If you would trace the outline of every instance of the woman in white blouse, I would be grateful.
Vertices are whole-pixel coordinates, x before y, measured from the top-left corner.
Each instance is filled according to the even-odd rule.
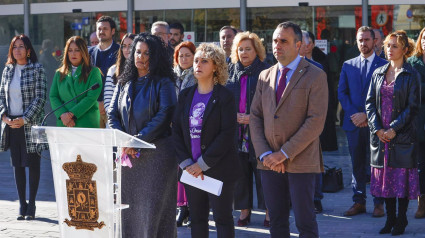
[[[10,147],[11,163],[14,169],[15,180],[20,204],[19,214],[16,220],[33,220],[35,216],[35,201],[40,178],[40,151],[47,148],[47,144],[36,144],[31,141],[31,127],[40,123],[44,115],[44,106],[46,99],[46,79],[43,66],[37,62],[37,57],[31,43],[29,38],[24,35],[14,36],[10,44],[7,62],[3,72],[0,87],[0,115],[2,119],[0,135],[1,135],[0,151],[7,151]],[[26,167],[29,167],[29,204],[26,200]]]

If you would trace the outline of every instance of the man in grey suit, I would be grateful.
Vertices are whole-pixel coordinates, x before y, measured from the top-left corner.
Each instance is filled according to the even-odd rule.
[[[328,91],[326,73],[299,56],[298,52],[301,45],[302,35],[300,27],[292,22],[285,22],[278,25],[273,35],[273,53],[278,63],[260,74],[258,81],[255,95],[251,106],[250,127],[252,140],[258,161],[258,167],[261,171],[262,184],[266,203],[270,216],[270,232],[272,238],[281,237],[290,237],[289,220],[290,200],[294,212],[296,225],[301,237],[319,237],[318,227],[313,202],[316,174],[323,172],[323,164],[319,136],[323,129],[327,111],[328,101]]]

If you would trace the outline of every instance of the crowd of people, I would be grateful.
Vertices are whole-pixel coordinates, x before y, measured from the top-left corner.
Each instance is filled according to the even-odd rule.
[[[192,237],[208,237],[208,218],[211,207],[218,237],[235,237],[235,230],[232,210],[241,210],[236,226],[249,226],[253,205],[254,181],[258,208],[266,211],[263,225],[270,228],[271,237],[290,237],[289,215],[292,208],[300,237],[320,237],[316,214],[322,212],[322,194],[323,151],[337,150],[335,123],[337,97],[344,111],[342,126],[346,133],[353,170],[353,205],[343,215],[351,216],[366,212],[366,184],[370,177],[370,193],[374,198],[373,217],[387,216],[386,222],[376,233],[398,235],[403,234],[408,223],[406,213],[410,199],[419,199],[416,218],[425,218],[425,111],[423,91],[425,83],[425,27],[420,33],[415,44],[402,29],[384,36],[382,31],[363,26],[357,30],[356,40],[360,55],[343,63],[337,90],[330,80],[327,56],[314,45],[315,36],[292,22],[283,22],[276,27],[271,42],[276,63],[272,66],[265,62],[266,54],[264,43],[255,33],[225,26],[220,29],[220,46],[205,42],[196,47],[192,42],[183,41],[184,29],[180,23],[154,22],[150,33],[125,34],[118,44],[113,39],[117,26],[110,16],[101,16],[96,23],[96,32],[89,37],[90,46],[78,35],[67,40],[61,65],[54,74],[51,87],[47,87],[45,69],[38,61],[30,40],[25,34],[14,37],[10,44],[8,58],[0,83],[1,151],[10,150],[20,208],[17,220],[32,220],[35,216],[35,203],[40,177],[40,152],[48,147],[31,141],[31,127],[42,121],[48,89],[52,110],[96,84],[102,85],[54,112],[57,127],[114,128],[156,145],[156,149],[121,148],[120,155],[131,158],[132,167],[122,167],[122,202],[131,206],[122,212],[123,237],[176,237],[176,227],[186,225],[191,228]],[[178,181],[183,171],[203,180],[206,175],[224,182],[221,195],[217,196]],[[29,168],[29,201],[26,200],[26,167]]]

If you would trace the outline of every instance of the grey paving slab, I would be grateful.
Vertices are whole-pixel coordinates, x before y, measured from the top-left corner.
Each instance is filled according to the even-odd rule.
[[[43,155],[46,159],[42,159],[42,168],[39,192],[37,198],[37,204],[36,221],[16,221],[16,215],[18,211],[18,205],[12,169],[8,152],[2,152],[0,156],[0,238],[47,237],[59,237],[59,230],[53,184],[53,178],[48,153]],[[324,152],[324,162],[331,167],[341,167],[343,171],[345,188],[337,193],[326,193],[322,201],[324,209],[323,213],[317,216],[319,227],[320,237],[333,238],[365,238],[388,237],[391,235],[379,235],[378,230],[385,224],[385,218],[372,218],[373,205],[372,197],[368,194],[367,203],[367,213],[352,217],[342,217],[343,212],[352,205],[351,175],[351,164],[344,132],[338,128],[338,136],[339,150],[334,152]],[[263,227],[265,214],[263,210],[254,209],[249,227],[235,227],[236,237],[247,238],[261,238],[270,236],[268,229]],[[417,206],[417,201],[410,201],[408,213],[409,224],[403,237],[425,237],[425,219],[414,219],[413,215]],[[178,233],[179,238],[190,238],[190,228],[180,226]],[[298,233],[292,213],[290,219],[291,237],[298,237]],[[216,231],[213,220],[210,214],[210,237],[216,237]],[[240,213],[236,210],[233,214],[236,223]]]

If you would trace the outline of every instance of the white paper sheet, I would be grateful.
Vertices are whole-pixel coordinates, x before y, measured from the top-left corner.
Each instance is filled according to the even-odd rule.
[[[219,180],[212,178],[208,176],[204,175],[204,180],[201,179],[201,176],[198,176],[198,178],[196,178],[184,170],[180,180],[180,182],[190,185],[197,188],[218,196],[220,196],[222,190],[223,182]]]

